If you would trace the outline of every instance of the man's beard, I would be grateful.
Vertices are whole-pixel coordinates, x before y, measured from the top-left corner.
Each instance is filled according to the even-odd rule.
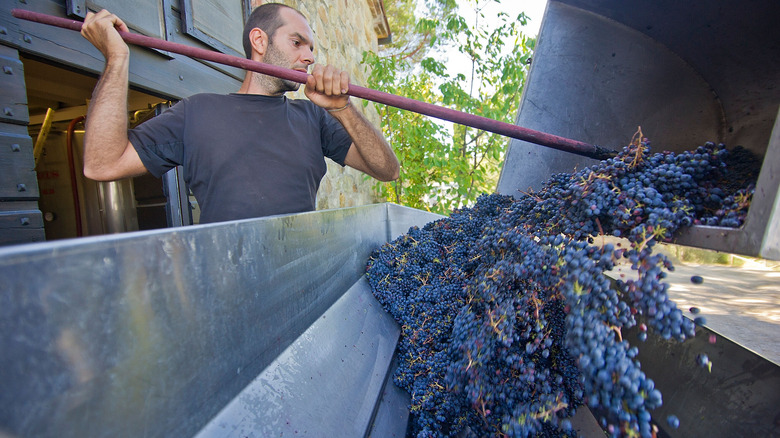
[[[268,50],[263,62],[273,65],[286,68],[291,68],[289,61],[286,59],[281,51],[276,49],[272,42],[269,42]],[[294,81],[272,77],[273,76],[265,76],[265,77],[276,91],[279,95],[289,91],[296,91],[300,88],[300,84]]]

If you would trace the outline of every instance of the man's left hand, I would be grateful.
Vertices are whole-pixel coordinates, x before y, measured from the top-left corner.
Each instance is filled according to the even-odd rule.
[[[306,83],[304,91],[307,98],[317,105],[327,110],[331,110],[343,108],[349,101],[349,97],[346,93],[349,91],[350,76],[347,71],[340,70],[330,65],[325,66],[319,65],[314,65],[313,70]]]

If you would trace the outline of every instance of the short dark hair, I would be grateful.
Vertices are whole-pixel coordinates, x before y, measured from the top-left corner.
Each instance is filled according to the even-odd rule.
[[[277,29],[285,24],[280,15],[281,9],[289,9],[301,14],[295,8],[279,3],[265,3],[254,9],[247,20],[244,28],[243,37],[243,44],[246,57],[250,60],[252,51],[252,47],[249,35],[252,29],[259,28],[267,34],[270,41]]]

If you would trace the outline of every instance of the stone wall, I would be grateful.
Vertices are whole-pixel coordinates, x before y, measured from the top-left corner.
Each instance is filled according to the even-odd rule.
[[[276,0],[300,11],[308,19],[315,38],[315,61],[319,64],[330,64],[350,72],[352,84],[362,85],[366,84],[367,70],[361,63],[363,51],[378,51],[377,35],[374,29],[375,19],[367,0]],[[317,197],[317,209],[328,209],[350,207],[380,202],[372,188],[376,180],[352,168],[343,167],[327,159],[328,171],[321,184]],[[353,97],[353,102],[375,126],[380,127],[380,118],[372,103],[364,107],[361,100]],[[302,89],[289,95],[294,98],[305,98]],[[253,7],[267,2],[254,0]]]

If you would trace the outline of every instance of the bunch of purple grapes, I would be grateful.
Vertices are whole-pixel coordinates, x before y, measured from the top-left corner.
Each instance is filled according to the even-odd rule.
[[[670,239],[677,229],[715,217],[718,225],[740,225],[750,201],[724,207],[724,201],[750,191],[750,187],[724,189],[723,181],[733,180],[725,163],[729,153],[723,146],[708,143],[691,152],[650,154],[648,141],[639,137],[615,157],[572,174],[555,174],[539,191],[517,197],[482,195],[474,206],[410,232],[377,250],[368,261],[367,278],[377,298],[402,327],[396,383],[412,395],[409,436],[573,436],[570,418],[583,403],[599,413],[599,422],[611,436],[652,436],[653,426],[650,411],[662,404],[662,395],[641,369],[636,357],[638,349],[621,338],[622,330],[636,325],[635,314],[645,315],[650,332],[681,341],[695,334],[695,327],[668,297],[664,278],[673,265],[663,254],[653,252],[655,244]],[[632,279],[612,281],[606,274],[619,263],[628,263],[636,274]],[[606,243],[606,236],[624,237],[624,243]]]
[[[369,261],[368,278],[376,297],[401,326],[401,335],[397,351],[400,364],[394,376],[394,382],[412,395],[410,410],[415,419],[412,424],[415,436],[447,436],[462,429],[474,419],[463,394],[447,390],[446,373],[452,362],[449,351],[452,326],[455,316],[464,304],[466,297],[464,282],[479,263],[479,257],[474,258],[471,250],[479,241],[484,225],[491,223],[512,201],[510,197],[482,196],[473,208],[454,212],[451,217],[430,223],[421,229],[414,227],[405,235],[377,250]]]

